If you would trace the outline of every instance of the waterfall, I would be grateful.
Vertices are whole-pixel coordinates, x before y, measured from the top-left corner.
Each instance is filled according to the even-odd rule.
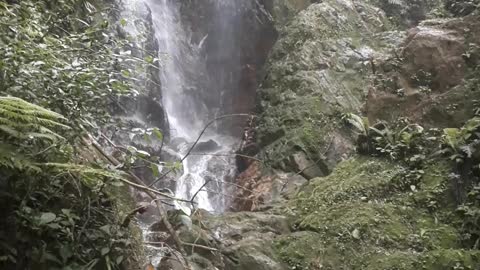
[[[177,149],[179,157],[184,157],[189,149],[211,117],[215,116],[215,111],[220,105],[221,99],[206,104],[207,97],[210,95],[208,87],[211,83],[210,74],[204,73],[207,69],[206,62],[200,51],[208,36],[207,34],[198,44],[194,44],[191,39],[189,30],[183,25],[179,11],[178,1],[160,0],[147,0],[151,9],[155,32],[159,45],[159,49],[161,56],[161,75],[163,99],[171,129],[172,142],[182,142],[171,145]],[[233,158],[225,157],[221,158],[209,155],[193,155],[186,158],[183,163],[183,175],[176,180],[176,196],[190,201],[194,196],[197,207],[213,212],[223,210],[225,201],[221,193],[225,178],[234,171]],[[229,152],[232,148],[235,141],[217,133],[215,129],[210,129],[200,141],[211,145],[205,149],[207,153],[212,155],[222,152]],[[177,207],[181,208],[188,214],[190,205],[177,203]],[[224,167],[219,169],[214,166]]]
[[[232,102],[225,103],[232,91],[231,85],[236,83],[232,70],[220,67],[226,60],[234,61],[236,66],[235,48],[229,18],[220,11],[227,7],[217,6],[217,1],[210,1],[214,5],[206,5],[216,17],[211,20],[220,30],[213,34],[217,40],[212,41],[207,29],[195,32],[190,21],[188,26],[180,11],[182,2],[169,0],[124,0],[125,10],[148,9],[152,20],[154,33],[158,44],[162,98],[170,128],[170,139],[164,150],[175,156],[177,160],[183,160],[183,173],[176,176],[174,192],[176,197],[188,200],[194,199],[197,207],[213,212],[221,212],[225,210],[227,199],[224,188],[227,182],[232,179],[236,171],[235,160],[232,154],[239,144],[239,138],[227,130],[236,124],[230,120],[230,126],[220,123],[215,123],[209,127],[189,156],[183,159],[206,125],[212,119],[224,113],[234,111],[227,108]],[[188,214],[191,213],[190,204],[176,202],[176,206]],[[133,26],[127,25],[129,34],[142,34]],[[214,48],[215,56],[205,52],[208,45]],[[212,59],[217,61],[212,69]],[[234,9],[234,5],[226,8]],[[219,46],[222,42],[226,47]]]

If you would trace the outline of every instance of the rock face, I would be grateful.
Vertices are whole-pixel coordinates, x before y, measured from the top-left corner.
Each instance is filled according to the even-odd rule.
[[[284,25],[295,15],[302,10],[306,8],[311,4],[315,2],[320,2],[317,0],[264,0],[263,3],[265,7],[273,17],[274,20],[277,27],[280,28]]]
[[[290,199],[301,186],[307,183],[307,179],[299,174],[289,173],[285,173],[275,170],[266,170],[263,165],[259,163],[254,163],[244,171],[237,177],[236,184],[242,188],[237,188],[234,194],[235,199],[232,204],[231,210],[238,211],[257,211],[263,209],[275,208],[283,204],[286,200]]]
[[[177,228],[180,239],[187,244],[194,244],[186,250],[190,256],[189,260],[195,269],[212,270],[216,269],[233,270],[246,270],[250,269],[271,270],[288,269],[286,264],[277,257],[272,244],[279,236],[290,232],[288,220],[285,216],[270,212],[256,213],[252,212],[230,213],[217,216],[198,210],[192,217],[193,224],[189,227],[180,221],[175,213],[170,212],[171,223]],[[164,241],[171,244],[163,224],[159,223],[151,228],[158,237],[151,240]],[[161,263],[160,267],[167,265],[166,263]],[[205,249],[197,245],[210,248]],[[172,267],[170,269],[183,269]]]
[[[341,118],[343,113],[359,111],[369,88],[370,60],[383,53],[383,45],[378,41],[377,33],[386,30],[389,24],[382,10],[363,2],[355,1],[323,1],[311,5],[305,10],[301,12],[282,30],[280,38],[270,55],[266,70],[267,74],[259,91],[259,106],[261,113],[258,123],[258,146],[261,150],[262,158],[274,162],[276,166],[285,170],[294,170],[296,166],[291,164],[297,154],[303,152],[308,160],[316,165],[326,175],[341,158],[353,150],[350,135],[342,130]]]
[[[198,45],[198,53],[203,65],[200,69],[192,69],[187,66],[183,67],[188,73],[193,92],[201,92],[196,101],[208,107],[211,114],[205,117],[210,120],[220,115],[240,113],[251,113],[255,107],[255,92],[261,77],[261,72],[268,54],[276,40],[277,34],[270,16],[256,0],[232,1],[207,0],[203,1],[184,1],[179,1],[182,18],[182,23],[190,37],[189,43]],[[238,117],[219,122],[218,129],[222,132],[241,136],[247,119]]]
[[[478,15],[458,19],[425,21],[419,26],[407,32],[407,38],[403,41],[402,48],[398,57],[391,57],[384,59],[378,59],[374,86],[370,90],[365,107],[365,111],[371,121],[384,120],[391,121],[400,117],[407,117],[428,127],[457,127],[462,125],[468,118],[475,105],[475,101],[479,96],[478,91],[472,91],[476,86],[474,67],[478,61],[474,47],[478,46],[480,37]]]
[[[367,114],[371,122],[395,119],[399,117],[409,117],[423,124],[445,126],[457,126],[466,119],[466,112],[471,111],[473,98],[468,92],[471,87],[464,83],[471,73],[472,58],[470,53],[472,44],[477,44],[479,26],[475,14],[459,19],[442,20],[438,19],[426,20],[406,31],[392,30],[394,18],[387,19],[386,15],[394,8],[383,3],[388,1],[323,1],[311,4],[297,15],[281,30],[279,39],[272,51],[266,67],[266,76],[258,92],[260,116],[256,124],[256,152],[250,147],[247,152],[251,155],[259,153],[262,159],[283,170],[297,172],[302,170],[298,163],[300,155],[303,163],[310,163],[317,172],[308,177],[328,174],[336,164],[353,152],[351,132],[345,130],[341,120],[343,113],[350,112],[358,113],[362,111]],[[440,4],[426,1],[419,20],[428,17],[427,13]],[[446,103],[457,104],[465,109],[451,110]]]

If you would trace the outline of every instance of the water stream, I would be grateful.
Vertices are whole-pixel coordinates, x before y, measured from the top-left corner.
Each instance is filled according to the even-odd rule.
[[[198,43],[193,43],[190,36],[192,33],[182,23],[178,1],[164,0],[146,0],[151,10],[155,33],[158,42],[161,55],[161,74],[163,101],[171,129],[171,147],[175,148],[179,157],[183,157],[196,139],[211,117],[215,116],[221,105],[221,99],[206,101],[212,93],[208,93],[213,78],[219,78],[207,72],[206,58],[200,53],[209,35],[204,36]],[[233,158],[213,156],[219,153],[229,153],[234,147],[236,140],[220,133],[218,129],[214,127],[209,129],[201,139],[199,144],[205,146],[202,152],[188,157],[183,163],[183,174],[176,181],[175,196],[189,200],[194,197],[198,207],[213,212],[222,212],[225,206],[225,199],[221,194],[223,184],[228,176],[234,172]],[[189,205],[177,203],[177,207],[182,208],[188,215],[190,212]],[[205,181],[209,181],[208,185],[204,187]]]

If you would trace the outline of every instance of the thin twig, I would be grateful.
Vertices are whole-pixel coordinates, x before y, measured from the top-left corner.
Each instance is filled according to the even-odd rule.
[[[218,249],[209,247],[207,246],[197,244],[182,242],[183,245],[188,246],[195,247],[211,251],[219,251]]]
[[[209,122],[208,122],[199,135],[196,140],[190,148],[185,155],[180,161],[182,163],[191,153],[200,140],[201,138],[209,127],[217,121],[233,117],[255,117],[254,115],[248,114],[228,114],[230,115],[225,115],[215,118]],[[157,179],[150,184],[149,187],[153,186],[170,173],[174,170],[174,167],[163,174]]]
[[[87,197],[88,203],[87,219],[86,220],[79,233],[79,237],[81,237],[84,232],[89,221],[90,221],[91,209],[90,210],[91,204],[90,197]]]
[[[200,191],[213,180],[210,179],[206,181],[205,182],[196,192],[191,199],[190,202],[191,203],[193,208],[194,208],[194,200]]]

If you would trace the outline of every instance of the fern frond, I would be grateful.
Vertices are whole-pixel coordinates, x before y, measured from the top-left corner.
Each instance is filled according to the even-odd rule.
[[[69,129],[71,128],[61,122],[67,120],[61,115],[34,104],[32,104],[21,99],[13,97],[0,97],[0,133],[16,139],[45,139],[51,142],[64,138],[52,130],[54,128],[65,129]]]
[[[33,115],[41,118],[61,120],[66,120],[62,115],[55,112],[53,112],[42,107],[28,102],[22,99],[14,97],[0,97],[0,107],[8,111],[16,111],[16,112],[28,115]]]
[[[38,164],[36,165],[49,167],[53,169],[63,171],[63,172],[67,171],[71,173],[79,174],[85,176],[105,177],[111,179],[124,180],[128,179],[128,175],[124,172],[117,170],[97,169],[90,166],[82,165],[71,163],[46,163],[42,164]]]

